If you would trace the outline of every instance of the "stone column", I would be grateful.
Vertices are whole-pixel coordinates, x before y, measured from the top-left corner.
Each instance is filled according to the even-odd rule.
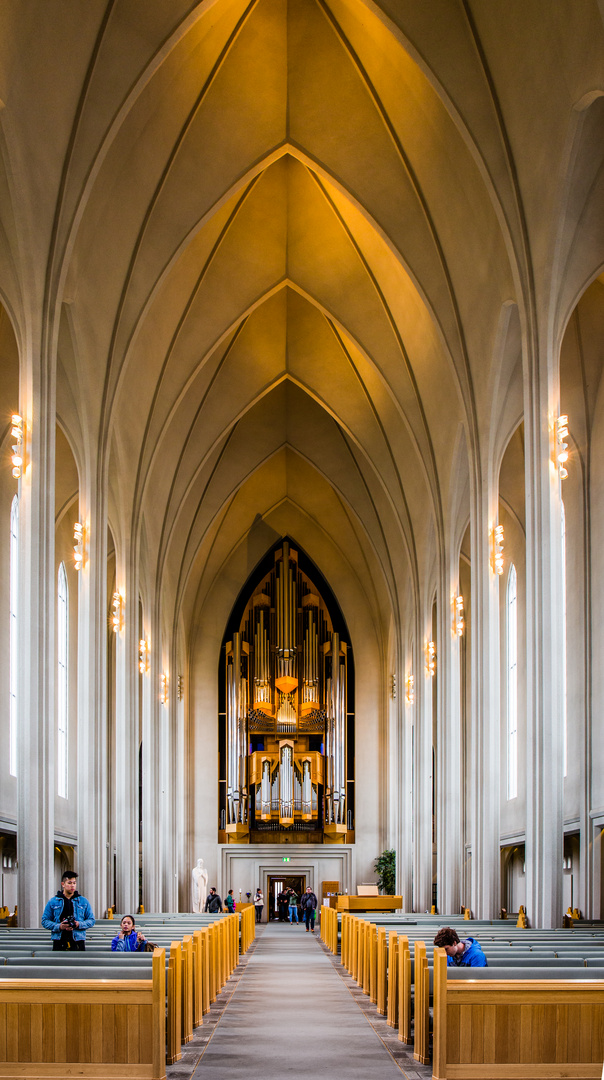
[[[552,927],[560,924],[562,916],[563,795],[562,663],[561,588],[562,584],[559,481],[555,464],[555,438],[554,423],[558,410],[553,390],[550,366],[544,357],[541,362],[533,360],[533,370],[525,380],[526,575],[527,705],[527,789],[526,878],[527,914],[533,926]]]
[[[116,584],[123,597],[123,627],[116,636],[116,796],[115,819],[117,824],[116,839],[116,893],[118,909],[122,912],[137,912],[139,894],[138,881],[139,853],[138,828],[138,710],[139,672],[138,596],[135,574],[129,560],[116,559]]]
[[[432,637],[431,618],[430,612],[423,622],[422,631],[416,653],[416,681],[414,747],[414,837],[413,882],[413,909],[417,911],[429,911],[432,901],[432,763],[433,683],[426,670],[425,645]]]
[[[55,784],[54,751],[55,715],[55,576],[54,569],[55,511],[55,394],[54,371],[49,361],[30,359],[21,365],[21,406],[24,423],[24,469],[19,485],[19,564],[18,609],[17,749],[18,909],[20,926],[38,927],[44,905],[57,888],[54,878],[54,806]]]
[[[161,911],[161,892],[160,869],[161,865],[160,844],[161,840],[160,819],[160,780],[159,703],[161,659],[159,631],[156,627],[150,638],[149,669],[143,680],[142,737],[142,853],[143,901],[146,911]],[[149,625],[145,617],[145,627]]]
[[[481,490],[473,501],[477,511],[472,516],[471,544],[473,573],[471,663],[472,705],[471,728],[470,776],[473,787],[472,800],[472,911],[475,918],[492,918],[498,913],[500,901],[499,815],[500,805],[500,719],[499,578],[491,566],[492,532],[497,520],[497,489],[489,468],[484,473]]]
[[[109,859],[107,821],[108,817],[107,776],[107,560],[106,518],[104,504],[96,472],[80,491],[80,519],[84,526],[85,558],[79,576],[78,720],[78,857],[79,887],[91,902],[95,915],[101,916],[110,902],[107,889]]]
[[[438,911],[445,913],[459,912],[461,898],[460,883],[463,864],[462,824],[460,660],[459,639],[454,631],[454,600],[458,590],[458,574],[454,564],[450,573],[446,595],[451,597],[451,603],[442,603],[440,613],[441,638],[439,664],[439,693],[437,759],[437,857]]]
[[[401,665],[401,688],[399,696],[400,735],[399,744],[399,771],[400,783],[398,795],[400,810],[400,841],[397,853],[397,889],[401,892],[403,899],[403,911],[413,911],[413,836],[412,832],[413,810],[413,730],[415,711],[415,686],[418,676],[413,660],[413,648],[403,652],[404,661]],[[407,701],[406,677],[410,674],[414,677],[413,703]]]

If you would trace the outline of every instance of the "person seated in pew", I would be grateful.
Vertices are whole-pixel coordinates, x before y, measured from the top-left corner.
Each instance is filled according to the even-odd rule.
[[[77,873],[69,869],[62,874],[61,887],[45,906],[41,922],[43,927],[51,931],[51,936],[53,951],[63,951],[71,948],[81,951],[85,950],[86,929],[94,926],[95,920],[90,903],[77,890]]]
[[[141,931],[136,932],[134,916],[126,915],[122,917],[120,932],[111,940],[111,951],[145,951],[146,947],[146,937]]]
[[[434,939],[434,947],[444,947],[447,954],[447,966],[463,966],[484,967],[488,966],[487,959],[478,941],[472,937],[460,940],[456,930],[448,926],[440,929]]]

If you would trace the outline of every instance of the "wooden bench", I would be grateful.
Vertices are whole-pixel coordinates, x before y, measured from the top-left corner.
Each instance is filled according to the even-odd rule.
[[[600,1080],[604,1055],[604,980],[474,979],[470,968],[463,978],[447,979],[446,951],[437,948],[434,957],[434,1035],[433,1080],[539,1080],[571,1077],[575,1080]]]
[[[99,980],[92,978],[61,979],[33,978],[0,980],[0,1077],[61,1078],[70,1075],[97,1080],[165,1080],[165,952],[158,948],[153,954],[152,969],[147,978]]]

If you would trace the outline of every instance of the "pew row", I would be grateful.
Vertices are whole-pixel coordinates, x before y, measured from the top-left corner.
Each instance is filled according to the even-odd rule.
[[[153,955],[150,977],[98,980],[94,978],[66,979],[31,978],[0,980],[0,1076],[6,1078],[62,1078],[68,1075],[102,1080],[165,1080],[165,952],[158,948]]]
[[[554,1080],[571,1077],[575,1080],[600,1080],[604,1055],[604,980],[564,979],[544,980],[493,979],[473,978],[474,972],[469,968],[464,977],[447,978],[446,951],[437,948],[434,957],[434,1033],[433,1080]]]

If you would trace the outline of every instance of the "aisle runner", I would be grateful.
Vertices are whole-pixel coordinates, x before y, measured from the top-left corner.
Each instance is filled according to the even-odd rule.
[[[287,1077],[333,1080],[400,1080],[405,1074],[394,1061],[356,1004],[314,936],[305,932],[304,926],[274,923],[267,926],[227,1007],[193,1075],[193,1080],[265,1080]]]

